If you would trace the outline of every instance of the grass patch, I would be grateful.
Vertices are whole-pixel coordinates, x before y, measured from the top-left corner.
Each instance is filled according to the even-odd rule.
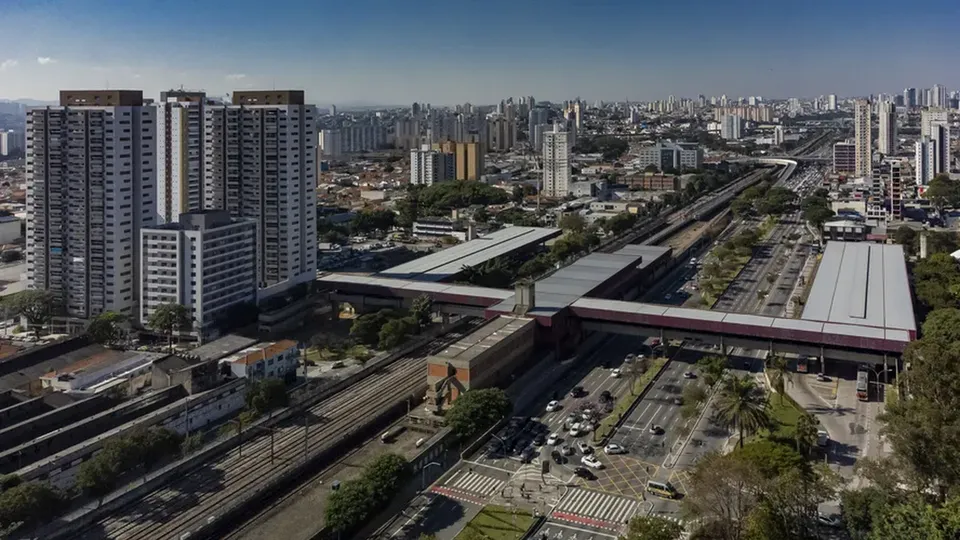
[[[652,360],[647,371],[638,378],[633,389],[633,393],[622,396],[618,399],[611,413],[601,421],[594,433],[594,440],[598,441],[608,436],[622,415],[626,413],[640,397],[644,391],[662,367],[667,362],[666,358],[660,357]]]
[[[782,395],[782,401],[780,394],[770,394],[769,399],[769,411],[772,424],[771,429],[764,429],[752,436],[748,437],[746,443],[761,437],[791,445],[795,444],[796,427],[800,417],[807,413],[788,395]]]
[[[481,510],[464,528],[453,540],[465,540],[480,537],[492,540],[519,540],[533,524],[535,520],[531,512],[518,508],[508,508],[500,506],[488,505]]]

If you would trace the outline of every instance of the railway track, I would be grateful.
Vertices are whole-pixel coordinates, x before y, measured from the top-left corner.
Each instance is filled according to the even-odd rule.
[[[366,420],[414,395],[422,394],[426,386],[425,367],[426,357],[473,330],[484,321],[474,318],[465,330],[444,335],[430,342],[412,356],[401,359],[362,380],[355,385],[320,402],[297,417],[303,423],[289,423],[273,428],[272,444],[269,432],[250,433],[251,438],[238,447],[199,467],[189,471],[162,489],[153,491],[125,508],[122,515],[109,516],[94,523],[76,538],[91,539],[109,538],[127,540],[184,539],[202,537],[204,528],[250,497],[257,495],[281,475],[308,462],[311,458],[329,450],[362,427]]]

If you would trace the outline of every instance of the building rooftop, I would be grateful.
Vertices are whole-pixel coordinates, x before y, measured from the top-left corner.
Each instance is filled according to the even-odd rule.
[[[223,360],[225,362],[235,363],[247,365],[257,362],[265,358],[270,358],[291,348],[297,348],[298,342],[291,340],[282,340],[277,342],[265,343],[261,343],[249,348],[243,350]]]
[[[496,231],[484,236],[414,260],[383,271],[377,274],[378,277],[435,282],[447,280],[460,273],[464,266],[476,266],[496,258],[533,245],[544,242],[561,234],[561,229],[532,227],[519,227],[513,226]]]
[[[243,349],[248,348],[257,343],[257,340],[234,334],[228,334],[194,349],[190,351],[186,357],[188,359],[194,357],[198,358],[198,362],[203,362],[221,359]]]
[[[916,325],[904,254],[902,246],[862,243],[828,242],[802,314],[801,319],[811,321],[851,324],[886,329],[892,329],[916,332]]]
[[[642,271],[662,257],[667,256],[672,249],[667,247],[630,244],[612,254],[594,253],[582,258],[535,283],[535,308],[526,314],[530,316],[550,316],[580,299],[602,293],[601,289],[614,285],[617,277],[636,275],[634,271]],[[514,294],[501,303],[491,307],[491,311],[512,312],[516,304]]]
[[[464,367],[468,366],[471,361],[509,336],[528,325],[535,324],[534,319],[505,316],[498,316],[447,347],[438,353],[430,357],[430,359],[446,363],[447,362]]]

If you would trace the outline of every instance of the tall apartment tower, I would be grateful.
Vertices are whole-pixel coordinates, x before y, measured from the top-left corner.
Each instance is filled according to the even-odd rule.
[[[832,111],[837,111],[837,94],[829,94],[827,97],[827,110]]]
[[[422,145],[420,149],[411,151],[410,183],[414,185],[422,185],[429,186],[441,182],[453,180],[456,174],[455,154],[446,152],[440,149],[432,149],[430,145]]]
[[[203,134],[204,122],[203,109],[206,97],[204,92],[172,91],[161,93],[160,101],[155,104],[157,120],[157,210],[160,223],[178,222],[180,213],[198,211],[204,208],[204,181],[203,160],[204,140]]]
[[[895,105],[888,101],[884,101],[879,104],[878,112],[879,120],[878,146],[879,151],[884,155],[894,155],[897,150],[897,118]]]
[[[129,90],[60,91],[59,106],[32,108],[27,115],[27,219],[26,254],[28,289],[49,290],[61,300],[65,317],[87,320],[106,311],[113,311],[133,318],[137,314],[140,229],[156,224],[156,108],[143,105],[142,92]]]
[[[570,191],[571,170],[569,138],[568,133],[561,130],[560,124],[555,124],[553,131],[543,133],[544,142],[543,151],[543,190],[546,195],[552,197],[566,197]]]
[[[905,106],[909,108],[913,108],[918,106],[917,97],[917,88],[905,88],[903,94],[904,101]]]
[[[854,126],[855,150],[856,154],[855,161],[855,175],[859,177],[871,178],[872,165],[871,116],[870,101],[865,99],[857,99],[854,105]]]
[[[275,90],[271,91],[235,91],[230,105],[207,105],[204,111],[204,169],[205,181],[204,200],[206,209],[226,209],[232,217],[253,219],[257,224],[257,280],[262,298],[316,278],[316,107],[305,104],[303,91]]]
[[[726,115],[722,117],[721,124],[721,138],[725,140],[739,140],[741,136],[741,118],[736,115]]]

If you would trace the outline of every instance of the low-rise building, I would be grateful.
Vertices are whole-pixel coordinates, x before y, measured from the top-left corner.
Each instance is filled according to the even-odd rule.
[[[219,360],[254,345],[256,340],[237,335],[230,334],[207,343],[188,352],[169,356],[153,363],[151,388],[158,389],[180,385],[191,395],[211,389],[221,384],[225,374],[220,369]]]
[[[857,242],[866,240],[867,236],[870,232],[870,228],[865,222],[850,220],[838,220],[824,223],[823,228],[823,237],[824,241],[830,240],[841,241],[850,241]]]
[[[634,167],[643,169],[651,165],[656,166],[660,171],[669,170],[699,169],[702,165],[703,159],[703,150],[695,143],[676,143],[668,141],[661,141],[654,145],[641,148],[637,153],[637,157],[633,162]]]
[[[134,351],[121,351],[104,348],[102,351],[59,368],[50,371],[40,377],[42,388],[54,391],[96,393],[111,383],[131,381],[150,373],[154,362],[166,356],[166,354]],[[149,379],[144,377],[134,390],[147,385]]]
[[[255,380],[266,378],[285,378],[296,372],[300,357],[300,353],[297,342],[292,340],[281,340],[283,341],[261,343],[240,351],[220,360],[220,363],[228,365],[232,374],[237,377]]]
[[[466,224],[458,220],[454,220],[446,218],[437,218],[435,219],[422,219],[413,223],[412,233],[414,237],[421,238],[431,238],[452,237],[456,238],[462,242],[466,242],[476,237],[472,225]]]

